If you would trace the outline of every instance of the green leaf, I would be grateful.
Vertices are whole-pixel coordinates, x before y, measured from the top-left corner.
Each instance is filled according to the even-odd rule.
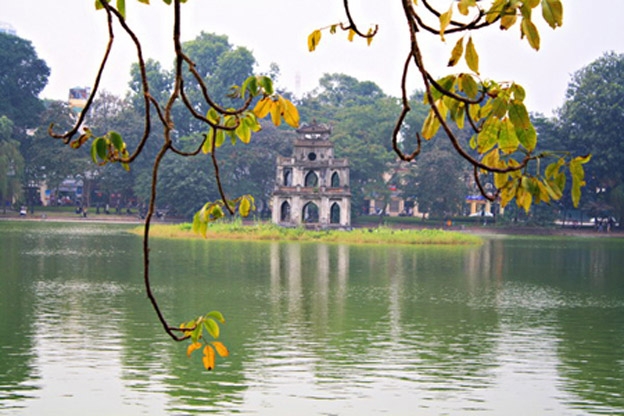
[[[562,26],[563,22],[563,8],[562,4],[560,0],[542,0],[542,13],[544,20],[548,23],[551,28],[555,29]]]
[[[537,134],[532,124],[528,113],[523,103],[513,100],[508,111],[510,119],[516,130],[516,134],[522,146],[529,151],[533,151],[537,143]]]
[[[457,75],[449,75],[437,80],[437,84],[444,90],[447,91],[452,91],[453,88],[457,79]],[[431,88],[431,94],[433,98],[434,102],[438,100],[443,97],[443,93],[436,88]],[[425,101],[428,105],[427,96],[425,94]]]
[[[212,145],[214,140],[215,140],[215,129],[211,127],[206,135],[206,139],[203,144],[202,147],[202,152],[205,154],[210,153],[212,149]]]
[[[261,76],[259,79],[259,84],[263,89],[265,93],[265,94],[270,95],[274,94],[274,89],[273,82],[271,78],[267,76]]]
[[[245,93],[248,91],[251,97],[255,97],[258,93],[258,80],[256,76],[249,76],[244,82],[241,87],[241,98],[245,99]]]
[[[206,115],[206,119],[212,123],[214,124],[218,124],[220,120],[220,116],[219,115],[215,109],[211,107],[207,112]]]
[[[251,131],[248,126],[245,122],[241,120],[241,121],[235,131],[235,132],[238,137],[243,143],[247,144],[250,142],[251,138]]]
[[[508,102],[504,99],[502,95],[498,95],[497,97],[492,100],[491,104],[492,106],[491,115],[498,118],[502,118],[506,115],[508,108]]]
[[[479,87],[473,76],[469,74],[460,74],[458,78],[459,78],[459,86],[460,90],[464,92],[469,98],[474,99],[476,98],[479,92]]]
[[[224,143],[225,138],[225,134],[223,130],[222,129],[218,129],[216,132],[215,139],[215,147],[218,148]]]
[[[125,0],[117,0],[117,9],[124,19],[126,18],[126,11],[125,4]]]
[[[499,119],[494,118],[490,118],[483,124],[482,128],[477,137],[477,151],[482,154],[486,152],[494,147],[498,139],[499,131],[501,127],[501,123]]]
[[[466,62],[468,66],[471,70],[477,74],[479,74],[479,57],[475,47],[471,35],[466,46],[465,56]]]
[[[100,159],[105,160],[107,159],[108,151],[108,142],[103,138],[99,138],[94,141],[93,145],[95,145],[97,151],[97,155],[98,155]]]
[[[216,339],[219,337],[220,333],[220,329],[218,325],[212,318],[208,318],[203,321],[203,323],[205,328],[212,337]]]
[[[113,145],[116,150],[120,152],[122,152],[125,146],[122,136],[118,133],[114,131],[110,131],[107,135],[110,141]]]
[[[212,311],[205,315],[205,317],[206,319],[211,318],[213,318],[223,324],[225,323],[225,321],[224,317],[221,312],[214,310],[216,311]]]
[[[508,154],[512,153],[517,150],[519,143],[518,139],[516,135],[514,126],[509,118],[505,118],[503,121],[499,131],[498,141],[498,145],[500,149],[503,153]]]

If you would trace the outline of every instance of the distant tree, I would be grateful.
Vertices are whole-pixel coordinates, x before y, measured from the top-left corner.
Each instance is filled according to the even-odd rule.
[[[7,207],[11,206],[14,200],[21,196],[22,192],[22,183],[24,167],[24,161],[19,148],[19,142],[13,139],[13,124],[11,120],[5,116],[0,116],[0,203],[2,203],[2,210],[6,213]]]
[[[44,61],[39,59],[30,41],[25,40],[15,36],[0,32],[0,116],[4,115],[13,121],[16,128],[23,130],[36,126],[40,113],[45,109],[38,96],[47,84],[50,70]]]
[[[586,168],[586,178],[590,191],[588,195],[596,211],[608,211],[615,209],[622,215],[620,190],[624,183],[624,143],[621,130],[624,123],[624,55],[610,52],[575,73],[568,86],[565,103],[558,113],[559,120],[557,125],[559,138],[562,148],[568,148],[582,154],[591,154],[595,156]]]

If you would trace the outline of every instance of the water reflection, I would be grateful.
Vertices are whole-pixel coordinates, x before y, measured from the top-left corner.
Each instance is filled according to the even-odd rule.
[[[155,290],[166,316],[177,323],[216,307],[228,318],[222,337],[233,353],[211,373],[202,371],[198,356],[188,360],[182,346],[170,342],[162,332],[142,291],[140,258],[130,256],[141,244],[136,237],[106,228],[73,229],[64,233],[60,227],[9,230],[0,222],[0,269],[10,271],[0,279],[0,413],[17,414],[235,414],[395,414],[580,414],[624,412],[621,388],[624,380],[624,287],[619,271],[624,265],[622,242],[561,240],[495,239],[478,248],[432,248],[154,240],[152,263]]]

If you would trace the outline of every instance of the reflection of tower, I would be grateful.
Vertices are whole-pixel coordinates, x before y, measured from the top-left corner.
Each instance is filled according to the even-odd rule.
[[[69,106],[73,113],[78,114],[83,110],[86,104],[88,98],[90,94],[90,88],[86,87],[74,87],[69,90]]]

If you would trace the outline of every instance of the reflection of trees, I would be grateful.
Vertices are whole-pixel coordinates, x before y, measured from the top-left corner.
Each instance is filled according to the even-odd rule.
[[[559,371],[564,380],[564,389],[580,399],[571,404],[573,407],[592,412],[603,409],[610,413],[615,409],[619,412],[624,412],[624,397],[622,393],[622,380],[624,380],[624,320],[621,307],[604,306],[567,308],[559,312],[558,319],[561,341],[558,345],[558,352],[561,362]]]
[[[0,253],[0,269],[2,273],[0,280],[0,349],[1,353],[0,366],[0,410],[20,405],[19,401],[30,396],[29,391],[37,388],[32,382],[36,377],[33,367],[34,349],[33,333],[34,329],[31,323],[35,313],[31,283],[31,278],[38,273],[32,273],[34,264],[20,253],[26,248],[21,244],[21,235],[23,231],[7,223],[0,223],[2,238]]]

